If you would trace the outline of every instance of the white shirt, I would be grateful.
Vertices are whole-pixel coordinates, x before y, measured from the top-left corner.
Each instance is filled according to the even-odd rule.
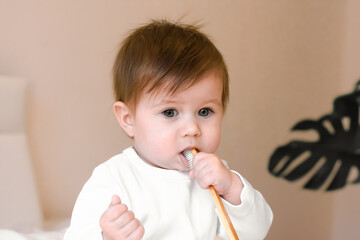
[[[134,212],[135,216],[145,228],[145,233],[143,239],[170,240],[213,239],[217,236],[228,240],[227,232],[221,224],[209,190],[203,189],[185,173],[174,170],[168,170],[154,167],[144,162],[137,154],[134,149],[130,147],[97,167],[81,191],[74,207],[70,226],[65,235],[65,240],[85,239],[89,240],[94,239],[98,240],[102,239],[101,230],[99,223],[100,217],[109,206],[112,196],[116,194],[127,207]],[[242,204],[235,206],[223,200],[225,206],[240,239],[242,240],[263,239],[266,235],[273,219],[272,211],[260,193],[251,186],[243,177],[236,173],[241,179],[244,185],[241,195]]]

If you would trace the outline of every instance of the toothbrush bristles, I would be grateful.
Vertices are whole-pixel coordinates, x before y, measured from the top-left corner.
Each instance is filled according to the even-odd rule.
[[[184,157],[188,160],[189,168],[192,169],[192,165],[193,155],[192,151],[189,149],[188,149],[184,151],[183,152]]]

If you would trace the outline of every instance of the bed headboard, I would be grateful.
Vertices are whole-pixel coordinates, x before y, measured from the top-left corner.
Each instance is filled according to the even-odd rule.
[[[33,173],[32,162],[29,154],[27,138],[25,128],[26,87],[27,83],[22,79],[4,76],[0,76],[0,194],[0,228],[15,228],[24,226],[41,227],[42,223],[42,215]]]

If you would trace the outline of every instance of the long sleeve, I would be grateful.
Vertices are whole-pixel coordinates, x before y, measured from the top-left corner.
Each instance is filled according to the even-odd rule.
[[[85,239],[90,240],[102,240],[102,231],[99,224],[100,217],[107,208],[110,203],[112,195],[116,194],[120,195],[119,188],[116,183],[111,177],[109,169],[104,164],[95,169],[91,177],[84,186],[77,199],[73,212],[70,226],[65,235],[65,240]]]
[[[249,182],[239,174],[237,172],[233,171],[235,173],[239,176],[245,186],[242,190],[241,195],[242,204],[235,206],[224,200],[223,199],[224,205],[228,212],[235,229],[238,235],[239,239],[244,240],[259,240],[264,239],[271,225],[273,218],[273,214],[269,206],[266,201],[263,197],[261,193],[253,188]],[[229,239],[225,228],[221,224],[218,232],[218,236],[224,239]]]

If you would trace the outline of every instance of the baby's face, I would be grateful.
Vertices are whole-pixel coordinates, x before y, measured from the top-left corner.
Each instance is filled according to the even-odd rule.
[[[134,132],[134,148],[143,160],[152,165],[162,168],[183,171],[189,171],[188,163],[182,153],[185,149],[196,148],[200,151],[210,153],[214,153],[218,147],[220,141],[221,131],[221,125],[223,113],[222,102],[222,79],[217,73],[212,73],[207,75],[196,84],[182,91],[180,90],[170,96],[165,92],[160,90],[156,93],[144,94],[140,99],[137,105],[133,128]]]

